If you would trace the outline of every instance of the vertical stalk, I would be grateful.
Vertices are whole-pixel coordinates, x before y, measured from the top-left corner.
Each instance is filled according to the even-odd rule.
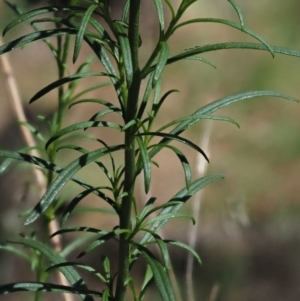
[[[139,57],[138,53],[139,43],[139,34],[140,10],[141,0],[130,0],[129,24],[128,35],[130,45],[133,70],[133,80],[131,85],[128,89],[128,99],[126,103],[125,114],[124,118],[125,124],[136,117],[138,101],[141,79],[140,80]],[[121,204],[120,217],[120,229],[131,229],[131,211],[134,191],[136,166],[135,165],[135,134],[136,128],[133,126],[128,129],[125,133],[125,155],[124,192],[127,192],[127,196],[124,197]],[[126,292],[126,281],[129,275],[130,245],[128,241],[128,233],[120,234],[119,251],[118,274],[115,298],[116,301],[124,301]]]

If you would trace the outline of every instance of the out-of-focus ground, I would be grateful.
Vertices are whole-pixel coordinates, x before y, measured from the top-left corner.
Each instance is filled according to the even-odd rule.
[[[212,122],[210,144],[210,161],[207,174],[224,174],[225,180],[206,187],[201,202],[200,221],[197,225],[197,249],[203,262],[201,267],[196,265],[193,276],[196,301],[274,300],[298,301],[300,297],[300,237],[299,232],[300,220],[299,180],[300,168],[300,104],[276,98],[259,98],[235,104],[215,114],[230,116],[237,120],[242,128],[223,122]],[[159,125],[174,119],[189,114],[205,104],[227,95],[249,90],[277,90],[293,96],[299,99],[300,59],[277,54],[274,60],[268,52],[241,50],[227,50],[202,55],[217,66],[216,70],[200,62],[186,61],[167,67],[164,77],[163,92],[175,88],[181,91],[169,99],[159,115]],[[35,118],[36,114],[50,115],[55,107],[55,93],[50,94],[31,106],[27,106],[29,98],[38,90],[55,79],[56,69],[48,50],[42,42],[37,42],[33,45],[10,52],[9,58],[13,67],[28,118],[33,123],[39,125]],[[299,24],[299,0],[276,1],[266,0],[262,1],[237,1],[243,11],[246,26],[262,35],[270,44],[292,48],[300,49]],[[21,230],[22,219],[18,218],[19,211],[37,203],[29,170],[15,167],[1,176],[0,231],[1,241],[18,234]],[[171,55],[193,46],[230,41],[254,41],[231,28],[218,24],[197,24],[180,29],[171,40]],[[161,168],[153,168],[152,194],[158,197],[158,202],[165,202],[184,186],[183,172],[178,160],[166,150],[156,157]],[[0,148],[15,150],[22,148],[23,143],[8,99],[3,75],[0,71]],[[198,1],[192,7],[185,18],[216,17],[238,21],[236,14],[227,1]],[[0,284],[21,280],[28,280],[28,268],[26,264],[1,251],[0,256]],[[144,63],[157,38],[156,16],[149,1],[143,17],[143,27],[144,41],[140,58]],[[117,225],[117,220],[109,216],[83,215],[70,223],[105,228]],[[188,222],[175,220],[165,227],[164,236],[188,242],[190,228]],[[171,252],[180,289],[186,294],[185,278],[186,252],[172,248]],[[90,105],[83,111],[81,106],[71,110],[65,124],[88,119],[98,107]],[[201,122],[183,135],[198,143],[207,129],[207,122]],[[15,16],[1,1],[0,6],[0,30]],[[99,258],[99,253],[116,254],[115,246],[109,245],[92,253],[88,259],[90,263]],[[8,41],[30,31],[30,26],[16,28],[4,38]],[[94,134],[113,144],[119,137],[115,137],[109,131],[101,129],[100,133],[94,130]],[[93,184],[103,180],[93,173],[94,168],[80,174]],[[111,89],[107,88],[94,95],[115,102]],[[192,166],[196,165],[195,153],[189,149],[185,148]],[[22,295],[0,296],[0,300],[19,300]],[[61,166],[70,161],[70,155],[62,152]],[[195,197],[182,210],[190,213],[192,202],[200,202]],[[137,187],[137,198],[144,202],[141,190]],[[90,52],[89,47],[84,47],[81,59]],[[89,198],[84,203],[97,205],[93,199]],[[98,71],[99,66],[95,65],[93,69]]]

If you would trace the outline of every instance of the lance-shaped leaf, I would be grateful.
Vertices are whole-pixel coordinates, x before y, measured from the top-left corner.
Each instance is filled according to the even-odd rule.
[[[49,92],[58,87],[66,83],[67,83],[80,79],[82,79],[97,76],[101,76],[112,77],[113,75],[101,72],[83,72],[85,73],[80,73],[76,74],[66,77],[59,79],[56,81],[48,85],[35,94],[31,99],[30,102],[31,103],[40,98]]]
[[[168,240],[164,240],[165,243],[168,243],[182,248],[187,250],[188,251],[196,258],[197,261],[201,266],[202,262],[197,252],[192,248],[188,245],[178,241]]]
[[[154,0],[154,2],[157,12],[160,28],[160,35],[162,36],[164,32],[164,12],[162,0]]]
[[[285,94],[274,91],[267,91],[261,90],[263,91],[250,91],[229,96],[222,98],[211,103],[199,109],[190,116],[196,117],[203,115],[208,115],[213,113],[217,110],[234,103],[240,101],[257,97],[276,97],[285,99],[293,101],[298,101],[292,97]],[[170,134],[177,135],[181,133],[191,126],[191,121],[183,121],[170,132]],[[149,153],[150,159],[159,152],[161,148],[155,146]],[[160,143],[168,143],[173,140],[165,138]]]
[[[236,12],[240,21],[241,27],[244,28],[244,21],[242,13],[239,7],[235,2],[234,0],[227,0],[232,6]]]
[[[12,283],[0,286],[0,294],[5,294],[24,291],[23,292],[29,291],[38,292],[43,292],[66,293],[71,293],[81,295],[82,300],[86,301],[89,300],[94,300],[88,298],[92,298],[91,296],[99,297],[103,296],[101,292],[94,291],[92,290],[66,286],[49,283],[37,282],[19,282],[17,283]]]
[[[101,245],[111,239],[114,238],[119,235],[125,233],[130,233],[130,231],[126,229],[117,229],[112,231],[111,231],[101,236],[101,237],[94,241],[85,248],[77,257],[79,258],[85,255],[90,252],[97,247]]]
[[[169,58],[166,64],[170,64],[181,60],[188,57],[203,53],[220,50],[239,49],[259,50],[270,51],[265,45],[261,44],[254,43],[238,42],[229,42],[227,43],[221,43],[201,46],[193,48],[182,53]],[[273,52],[290,56],[300,57],[300,51],[293,49],[285,48],[271,45]]]
[[[83,103],[95,103],[106,106],[107,107],[116,111],[121,112],[120,108],[117,107],[111,103],[107,101],[100,99],[81,99],[81,100],[73,102],[69,107],[70,108],[74,106],[75,105]]]
[[[63,226],[67,221],[73,211],[82,199],[83,199],[90,194],[94,192],[94,190],[99,190],[104,188],[102,187],[93,187],[93,188],[85,190],[72,199],[72,200],[68,205],[64,211],[61,218],[61,226]],[[114,206],[112,199],[112,205]]]
[[[216,115],[201,115],[199,114],[195,115],[193,114],[186,117],[181,117],[183,118],[176,119],[165,125],[157,130],[159,132],[164,130],[169,127],[174,125],[177,124],[185,122],[189,122],[189,127],[193,126],[193,125],[199,121],[204,119],[208,119],[220,121],[224,121],[229,122],[235,125],[239,128],[240,127],[238,123],[233,119],[229,117]]]
[[[162,301],[176,301],[175,298],[168,274],[163,266],[155,257],[149,250],[141,245],[138,245],[138,248],[142,255],[144,257],[151,268],[155,282],[160,294]]]
[[[35,41],[47,38],[53,36],[60,36],[70,34],[76,34],[77,30],[72,28],[60,28],[58,29],[44,30],[26,35],[23,36],[5,44],[1,46],[0,47],[0,55],[10,51],[16,48],[24,46],[34,41]]]
[[[172,89],[168,91],[161,97],[162,98],[158,101],[160,102],[153,103],[152,109],[152,113],[155,117],[156,116],[160,108],[169,95],[173,94],[171,93],[179,92],[179,90],[173,89]]]
[[[31,248],[40,252],[44,256],[53,264],[57,264],[62,263],[67,261],[51,248],[47,245],[41,242],[34,240],[26,238],[21,238],[19,239],[13,239],[9,240],[10,243],[19,244]],[[87,290],[87,286],[85,284],[83,280],[74,268],[70,267],[60,267],[59,269],[73,287],[79,289]],[[82,294],[81,297],[84,301],[91,301],[94,299],[91,297],[86,297]]]
[[[137,118],[140,119],[142,118],[144,112],[151,94],[152,88],[153,73],[151,73],[149,77],[149,79],[144,93],[142,101],[140,105],[139,112],[138,110]]]
[[[124,102],[119,82],[119,78],[117,76],[115,69],[112,64],[110,59],[107,54],[104,48],[96,40],[91,38],[85,37],[85,40],[95,53],[102,64],[106,70],[107,73],[112,75],[114,76],[110,76],[110,79],[114,86],[116,93],[117,93],[120,105],[121,105],[122,111],[124,114]]]
[[[122,128],[121,126],[115,123],[106,121],[88,121],[86,122],[82,122],[71,125],[59,131],[48,140],[45,146],[46,150],[49,146],[49,145],[59,138],[65,135],[78,130],[82,129],[86,129],[94,127],[107,127],[121,130]]]
[[[89,152],[88,150],[83,148],[76,145],[64,145],[58,148],[57,147],[57,151],[64,149],[75,150],[81,152],[82,154],[86,154]],[[113,179],[105,165],[100,161],[96,160],[94,164],[98,165],[110,182],[112,185],[113,183]],[[114,207],[114,201],[107,196],[105,198],[108,203],[113,207]],[[97,139],[90,139],[95,141],[98,141],[98,139]],[[94,187],[90,189],[94,191]],[[108,189],[112,190],[111,188]],[[106,147],[108,146],[106,145],[105,145]]]
[[[107,231],[101,230],[96,228],[88,227],[69,227],[67,228],[63,228],[57,231],[50,236],[51,238],[57,235],[74,232],[84,232],[93,233],[101,235],[107,234]]]
[[[189,188],[190,184],[191,184],[192,172],[190,165],[185,155],[177,148],[173,146],[165,144],[154,144],[156,145],[151,145],[151,149],[153,147],[161,146],[159,147],[163,148],[165,147],[171,149],[176,155],[179,159],[184,171],[186,187]]]
[[[187,60],[192,60],[206,63],[207,64],[215,69],[218,67],[212,63],[208,60],[204,58],[197,56],[192,56],[184,58]]]
[[[152,231],[144,228],[140,230],[150,233],[153,237],[160,250],[164,264],[164,267],[167,269],[171,268],[170,267],[170,258],[167,246],[165,242],[159,235]]]
[[[110,82],[101,82],[103,83],[99,83],[92,85],[85,89],[81,90],[78,94],[74,95],[70,101],[72,102],[76,99],[77,99],[83,95],[84,95],[89,92],[93,91],[99,88],[101,88],[107,86],[111,84]],[[69,105],[72,106],[72,105],[73,104]]]
[[[242,31],[247,34],[259,41],[267,48],[273,57],[274,57],[274,52],[272,46],[269,45],[264,38],[259,35],[251,30],[237,23],[227,20],[223,19],[211,18],[199,18],[195,19],[192,19],[182,23],[178,24],[174,29],[174,31],[181,27],[189,24],[206,22],[217,23],[223,24],[239,30]]]
[[[167,62],[169,54],[169,48],[167,43],[165,42],[160,42],[160,54],[157,62],[155,68],[153,76],[152,84],[152,88],[154,88],[160,78],[164,68]]]
[[[195,221],[193,217],[189,214],[182,213],[178,212],[170,212],[172,213],[159,214],[159,215],[144,222],[141,226],[143,229],[150,225],[153,225],[157,223],[162,221],[165,223],[171,219],[176,218],[183,218],[190,219],[195,225]],[[176,205],[175,203],[172,207],[175,207],[176,207]],[[165,206],[164,209],[166,209],[167,207],[168,206]],[[171,208],[171,207],[170,207],[167,208]]]
[[[66,246],[60,253],[61,256],[65,258],[71,254],[73,252],[84,245],[93,238],[95,237],[95,235],[90,233],[87,233],[87,234],[80,236],[75,239]]]
[[[87,25],[88,25],[90,18],[94,11],[98,6],[97,4],[93,4],[87,8],[83,17],[76,36],[74,50],[73,59],[73,63],[75,63],[79,55],[83,40],[83,39]]]
[[[77,159],[72,162],[61,171],[58,176],[48,188],[46,192],[40,201],[35,207],[31,213],[25,221],[25,226],[35,221],[39,217],[40,217],[43,212],[48,209],[51,204],[58,193],[75,174],[75,173],[88,164],[98,159],[98,158],[107,154],[124,148],[124,145],[117,145],[115,146],[107,147],[93,151],[87,154],[81,156]]]
[[[122,22],[127,22],[127,21],[129,14],[130,4],[130,0],[127,0],[122,13],[122,19],[121,17]]]
[[[161,210],[158,216],[163,215],[174,212],[177,212],[185,202],[200,190],[204,187],[210,183],[214,182],[214,181],[222,179],[223,177],[219,175],[209,175],[211,176],[206,176],[202,178],[198,179],[191,184],[189,189],[185,188],[184,188],[177,193],[169,202],[174,201],[179,201],[180,203],[175,204],[172,206],[164,208]],[[156,222],[151,225],[150,230],[156,232],[168,221],[166,220],[162,220]],[[149,233],[145,233],[140,241],[140,244],[144,244],[150,240],[151,239],[151,235]]]
[[[49,271],[57,268],[69,266],[76,267],[83,269],[93,274],[97,277],[102,281],[105,283],[106,283],[106,279],[103,277],[101,273],[90,266],[81,263],[75,262],[63,262],[65,263],[61,263],[54,265],[50,266],[46,271]]]
[[[36,165],[40,167],[54,172],[60,174],[63,170],[64,169],[55,164],[37,157],[22,153],[11,151],[1,150],[0,148],[0,156],[13,159],[18,160]],[[74,176],[70,179],[79,185],[86,189],[90,189],[94,187],[83,180],[76,176]],[[96,190],[92,192],[94,194],[101,198],[109,203],[110,203],[110,200],[106,198],[106,194],[105,196],[101,191],[97,190]]]
[[[151,180],[151,164],[148,153],[147,149],[143,141],[140,137],[136,137],[136,140],[139,146],[140,153],[141,157],[144,174],[144,183],[146,195],[149,192]]]
[[[174,133],[170,133],[152,132],[148,132],[144,133],[140,133],[136,135],[145,136],[149,135],[152,136],[159,136],[164,137],[167,139],[178,141],[189,146],[197,151],[203,155],[205,159],[209,162],[209,160],[205,153],[202,149],[192,142],[187,139],[183,138],[173,134]]]
[[[30,263],[31,261],[31,260],[30,256],[23,251],[18,249],[19,248],[12,247],[11,245],[1,244],[0,245],[0,250],[4,250],[9,252],[21,258],[26,260],[26,261]]]
[[[141,301],[142,300],[142,296],[143,297],[148,286],[150,284],[153,277],[153,273],[151,268],[149,264],[147,264],[145,275],[143,283],[141,287],[141,293],[139,297]]]
[[[25,21],[26,21],[38,15],[51,12],[66,11],[84,11],[86,10],[82,7],[71,6],[67,7],[61,6],[51,6],[47,7],[44,7],[32,10],[30,12],[24,13],[15,19],[6,26],[3,31],[3,37],[9,30]]]
[[[124,28],[122,24],[118,22],[115,22],[114,25],[116,32],[117,38],[119,43],[122,56],[122,63],[124,64],[126,76],[126,79],[128,87],[130,87],[132,82],[133,76],[133,70],[131,52],[129,40]]]
[[[171,12],[172,17],[172,21],[175,17],[175,11],[169,0],[164,0],[169,8]]]

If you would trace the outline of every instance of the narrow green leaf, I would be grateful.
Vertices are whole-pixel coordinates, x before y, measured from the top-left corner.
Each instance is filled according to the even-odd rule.
[[[51,248],[45,244],[41,242],[34,240],[26,238],[22,238],[18,239],[12,239],[8,241],[15,244],[18,244],[31,248],[38,251],[44,256],[53,264],[57,264],[61,263],[66,262],[66,260],[58,254]],[[80,276],[74,268],[70,267],[61,267],[59,269],[67,279],[73,287],[73,289],[78,289],[87,290],[87,288],[84,282]],[[81,298],[85,301],[91,301],[94,299],[91,297],[85,297],[81,292]]]
[[[80,236],[75,239],[66,246],[60,253],[60,255],[64,258],[65,258],[80,247],[81,247],[85,244],[90,240],[95,237],[95,234],[87,233],[87,234]]]
[[[152,88],[154,88],[155,87],[157,83],[160,78],[164,68],[167,62],[169,54],[169,48],[167,43],[162,41],[161,43],[160,41],[160,55],[156,64],[154,74],[153,73]],[[159,1],[161,0],[156,0]]]
[[[85,11],[85,9],[81,7],[71,6],[67,7],[61,6],[50,6],[48,7],[44,7],[36,9],[26,13],[24,13],[15,19],[6,26],[3,31],[3,36],[11,29],[17,25],[21,24],[21,23],[30,19],[38,15],[51,12],[66,11]],[[8,3],[7,1],[4,2]]]
[[[100,297],[101,297],[103,293],[95,291],[76,287],[72,287],[61,285],[54,284],[50,283],[36,282],[20,282],[16,283],[12,283],[0,286],[0,294],[5,294],[24,291],[44,292],[67,293],[71,293],[79,295],[80,293],[82,300],[86,301],[89,300],[93,300],[91,296]]]
[[[74,209],[76,208],[80,201],[90,194],[94,192],[95,190],[99,190],[103,187],[93,187],[93,188],[85,190],[79,194],[74,198],[72,200],[68,205],[64,211],[61,218],[61,226],[63,226],[67,221]],[[113,205],[113,201],[111,200],[110,201]]]
[[[208,60],[204,58],[197,56],[192,56],[184,58],[187,60],[194,60],[198,61],[203,62],[216,69],[218,67],[212,63]]]
[[[31,98],[30,103],[31,103],[40,98],[49,92],[58,87],[66,83],[67,83],[80,79],[82,79],[97,76],[102,76],[113,77],[113,75],[101,72],[86,72],[82,73],[74,74],[72,75],[67,77],[61,78],[45,87],[38,92]]]
[[[188,251],[196,258],[197,261],[201,266],[202,262],[197,252],[192,248],[188,245],[178,241],[166,240],[163,241],[166,243],[168,243],[182,248],[187,250]]]
[[[217,110],[236,102],[257,97],[261,97],[265,96],[282,98],[297,102],[297,99],[294,98],[285,94],[274,91],[266,91],[263,90],[259,91],[251,91],[240,93],[222,98],[211,103],[197,110],[197,111],[190,115],[194,117],[204,115],[208,115],[213,113]],[[191,121],[184,121],[181,123],[169,133],[173,135],[178,135],[184,131],[192,125]],[[161,147],[154,147],[149,153],[149,157],[151,158],[157,154],[160,151]],[[172,139],[164,138],[159,144],[169,143]]]
[[[83,40],[86,28],[89,22],[89,20],[94,11],[98,6],[99,5],[96,4],[89,6],[86,10],[81,22],[78,32],[76,36],[75,43],[73,58],[73,63],[75,63],[79,55]]]
[[[121,109],[109,102],[101,99],[96,99],[90,98],[88,99],[82,99],[78,101],[72,103],[69,107],[70,108],[74,106],[75,105],[83,103],[95,103],[106,106],[107,107],[116,111],[122,112],[121,111]]]
[[[110,298],[110,294],[108,289],[105,289],[103,292],[102,297],[102,301],[110,301],[111,299]]]
[[[206,176],[202,178],[198,179],[191,184],[189,189],[185,188],[179,191],[169,202],[174,201],[178,201],[182,202],[178,204],[174,204],[174,206],[167,207],[161,210],[158,216],[159,216],[171,213],[176,212],[180,209],[183,204],[196,193],[204,187],[210,183],[214,182],[214,181],[222,179],[223,177],[219,175],[209,175],[211,176]],[[168,221],[166,220],[161,220],[151,225],[150,230],[156,232],[163,227],[163,225]],[[140,244],[144,244],[150,240],[152,236],[148,233],[146,233],[142,238],[140,241]]]
[[[124,102],[119,82],[119,78],[117,76],[115,69],[112,64],[110,59],[107,54],[104,48],[98,42],[91,38],[85,37],[85,40],[95,53],[106,70],[106,71],[109,75],[110,74],[114,75],[109,77],[114,86],[116,92],[118,96],[119,102],[122,108],[123,113],[124,112],[123,108],[123,104]]]
[[[123,25],[118,22],[114,22],[114,26],[117,32],[117,39],[118,39],[122,55],[123,61],[122,63],[124,64],[126,75],[126,79],[128,87],[130,87],[132,82],[133,76],[133,70],[131,52],[129,40],[127,35],[124,29]]]
[[[94,241],[85,248],[77,257],[78,258],[82,257],[93,250],[97,247],[101,245],[111,239],[123,233],[129,233],[130,231],[126,229],[118,229],[109,232],[101,236],[101,237]]]
[[[176,155],[179,159],[183,168],[184,172],[185,178],[186,187],[189,188],[190,184],[191,184],[192,172],[190,165],[185,155],[177,148],[173,146],[165,144],[155,144],[150,146],[152,147],[150,148],[159,146],[163,148],[164,147],[171,149]]]
[[[142,161],[143,163],[144,179],[144,183],[146,195],[149,192],[151,180],[151,163],[148,154],[147,149],[143,141],[140,137],[136,137],[136,139],[137,143],[138,143]]]
[[[190,219],[195,225],[195,221],[193,217],[189,214],[174,212],[170,212],[172,213],[160,214],[156,217],[150,219],[146,221],[142,224],[141,228],[145,228],[150,225],[152,225],[156,223],[161,221],[165,221],[165,223],[171,219],[176,218],[185,218]],[[175,206],[176,205],[172,206],[175,207]]]
[[[151,197],[147,202],[146,204],[143,208],[139,216],[139,220],[142,221],[147,215],[149,211],[152,207],[154,203],[156,200],[156,198],[155,197]]]
[[[137,117],[140,120],[142,117],[144,112],[151,94],[152,88],[153,73],[151,73],[148,80],[147,84],[140,107],[138,112]]]
[[[82,147],[76,145],[70,144],[69,145],[65,145],[58,147],[56,151],[58,152],[60,150],[65,149],[69,149],[78,151],[83,154],[87,154],[89,151],[86,149]],[[104,173],[108,180],[109,180],[112,185],[114,181],[108,170],[104,164],[100,161],[96,160],[95,163],[95,164],[99,166],[100,168]],[[106,197],[105,196],[104,200],[113,206],[113,202],[110,198]],[[86,137],[93,141],[101,142],[98,140],[100,139],[94,139],[91,137]],[[105,146],[107,146],[106,144]],[[111,191],[111,188],[110,189]]]
[[[172,89],[168,91],[160,98],[161,99],[157,102],[155,102],[153,103],[152,112],[153,115],[156,116],[160,108],[169,95],[173,94],[171,93],[179,92],[179,90],[174,89]]]
[[[166,271],[162,265],[154,256],[149,250],[141,246],[140,245],[139,249],[145,259],[150,266],[153,273],[153,275],[155,282],[160,294],[162,301],[176,301],[174,296],[173,289],[170,282],[169,277]]]
[[[69,266],[76,267],[83,269],[93,274],[97,277],[102,281],[105,283],[106,283],[106,279],[101,275],[102,274],[90,266],[81,263],[75,262],[63,262],[65,263],[61,263],[53,265],[49,267],[48,267],[46,271],[49,271],[57,268]]]
[[[122,14],[122,19],[121,17],[122,22],[127,22],[128,17],[129,13],[130,5],[130,0],[127,0],[127,1],[124,7]]]
[[[138,122],[134,119],[135,120],[132,120],[125,124],[122,129],[123,133],[125,131],[137,123]]]
[[[237,4],[236,4],[234,0],[227,0],[232,6],[236,12],[240,21],[241,26],[243,29],[244,25],[244,21],[242,13],[240,9]]]
[[[107,231],[101,230],[96,228],[88,227],[69,227],[67,228],[63,228],[57,231],[50,236],[51,238],[57,235],[74,232],[83,232],[94,233],[100,235],[108,234],[107,233]]]
[[[99,83],[92,85],[89,87],[80,91],[78,94],[74,95],[70,101],[75,101],[73,100],[77,99],[83,95],[84,95],[89,92],[93,91],[99,88],[105,87],[111,84],[110,82],[101,82],[103,83]]]
[[[14,254],[15,255],[21,258],[27,260],[25,261],[31,262],[31,260],[30,256],[23,251],[9,245],[0,244],[0,250],[4,250]]]
[[[240,127],[238,123],[233,119],[229,117],[224,116],[203,114],[204,115],[195,115],[193,114],[186,117],[181,117],[183,118],[176,119],[165,125],[157,130],[157,132],[160,132],[164,130],[169,127],[179,123],[188,122],[189,122],[189,128],[199,121],[204,119],[208,119],[220,121],[224,121],[229,122],[235,125],[239,128]]]
[[[0,148],[0,156],[13,159],[18,160],[36,165],[40,167],[59,174],[64,170],[60,167],[51,162],[44,160],[40,158],[23,153],[22,153],[11,151],[1,150]],[[76,176],[74,176],[70,179],[79,185],[84,188],[89,189],[94,188],[83,180]],[[107,201],[106,196],[101,192],[97,190],[96,189],[93,193],[104,200]]]
[[[15,49],[19,47],[25,46],[25,45],[38,40],[45,39],[52,36],[60,36],[70,34],[76,34],[76,29],[70,28],[60,28],[58,29],[44,30],[26,35],[23,36],[5,44],[1,46],[0,47],[0,55]]]
[[[182,202],[178,201],[168,201],[170,202],[164,203],[161,205],[160,205],[148,210],[147,211],[143,216],[141,215],[139,219],[141,222],[147,218],[148,216],[157,211],[161,209],[164,209],[168,207],[174,207],[174,206],[179,204]]]
[[[109,280],[111,278],[111,274],[110,263],[109,258],[106,256],[104,256],[103,260],[102,264],[103,262],[103,267],[106,275],[106,279]]]
[[[167,269],[171,268],[170,267],[170,258],[167,246],[166,244],[158,234],[148,229],[144,229],[140,229],[151,234],[155,240],[155,242],[158,246],[160,250],[164,264],[164,267]]]
[[[34,126],[27,122],[23,121],[19,121],[18,123],[23,126],[27,128],[36,138],[42,142],[45,142],[45,138],[43,136]]]
[[[164,32],[164,12],[162,0],[154,0],[154,2],[157,12],[160,28],[160,35],[162,36]]]
[[[297,102],[299,101],[295,98],[279,92],[275,91],[261,90],[257,90],[259,91],[249,91],[242,93],[240,93],[229,96],[224,97],[206,105],[198,110],[194,113],[192,114],[193,116],[201,114],[202,115],[211,114],[217,110],[218,110],[233,103],[240,101],[257,97],[274,97],[281,98]]]
[[[153,277],[153,273],[151,268],[149,264],[147,264],[145,275],[143,283],[141,287],[141,291],[143,292],[144,290],[150,282]]]
[[[104,121],[88,121],[86,122],[82,122],[73,124],[59,131],[48,140],[45,146],[46,150],[48,148],[50,144],[54,142],[56,140],[65,135],[73,132],[79,130],[83,129],[83,130],[94,127],[107,127],[120,130],[122,129],[122,127],[116,123]]]
[[[148,136],[146,135],[155,136],[159,136],[164,137],[168,139],[178,141],[189,146],[197,151],[203,155],[205,159],[209,162],[209,160],[208,158],[202,149],[192,142],[184,138],[178,136],[171,133],[152,132],[148,132],[144,133],[140,133],[136,135],[143,136]]]
[[[175,17],[175,11],[169,0],[164,0],[169,8],[171,12],[172,17],[172,21]]]
[[[269,51],[269,50],[265,45],[261,44],[254,43],[238,42],[229,42],[227,43],[221,43],[201,46],[193,48],[178,55],[169,58],[167,64],[170,64],[181,60],[187,57],[203,53],[207,53],[207,52],[220,50],[239,49],[245,49],[260,50]],[[290,56],[300,57],[300,51],[293,49],[286,48],[270,45],[275,54],[276,53],[287,55]]]
[[[96,160],[100,157],[112,152],[123,149],[125,147],[122,145],[117,145],[115,146],[107,147],[93,151],[87,154],[81,156],[77,159],[72,162],[60,172],[58,176],[48,188],[46,192],[40,201],[35,207],[31,213],[27,218],[24,224],[27,225],[33,222],[45,212],[51,204],[59,192],[74,175],[75,173],[88,164]]]
[[[273,57],[274,57],[274,51],[272,47],[267,43],[265,39],[256,33],[249,29],[237,23],[227,20],[223,19],[211,18],[199,18],[195,19],[192,19],[182,23],[178,24],[174,29],[174,31],[179,28],[186,25],[196,23],[208,22],[221,24],[226,25],[239,30],[249,35],[255,39],[259,41],[264,45],[265,45]]]

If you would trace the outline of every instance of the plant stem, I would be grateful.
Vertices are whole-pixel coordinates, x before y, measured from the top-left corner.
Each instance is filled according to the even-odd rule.
[[[133,80],[131,85],[128,90],[128,96],[127,105],[125,109],[125,114],[124,118],[125,124],[136,118],[140,86],[141,82],[140,75],[138,50],[139,44],[139,34],[140,10],[141,0],[130,0],[129,24],[128,35],[130,45],[133,70]],[[125,133],[125,155],[124,192],[127,192],[127,196],[124,197],[122,201],[120,213],[120,228],[131,230],[131,210],[132,206],[136,174],[135,153],[135,135],[136,127],[132,126]],[[118,274],[115,299],[117,301],[124,301],[126,290],[126,280],[128,279],[130,258],[130,244],[128,240],[128,232],[120,235],[119,251]]]

